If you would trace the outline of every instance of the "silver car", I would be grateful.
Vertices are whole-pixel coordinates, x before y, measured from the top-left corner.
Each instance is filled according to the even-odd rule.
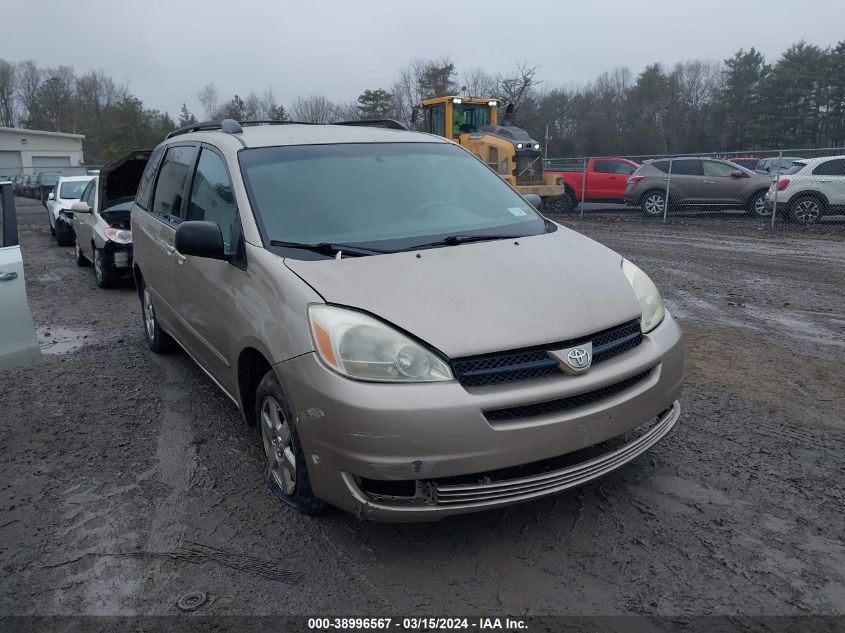
[[[75,260],[78,266],[93,265],[96,284],[102,288],[107,288],[119,282],[132,280],[132,235],[130,227],[131,209],[141,176],[151,152],[147,151],[135,151],[104,166],[85,188],[79,201],[71,205],[75,238]]]
[[[369,519],[415,522],[498,507],[551,495],[599,477],[634,459],[665,436],[679,419],[684,362],[682,334],[647,274],[617,253],[538,214],[539,198],[524,199],[473,154],[442,138],[395,129],[337,125],[249,125],[229,120],[180,129],[153,151],[132,210],[133,265],[148,346],[154,353],[166,353],[178,342],[239,409],[246,422],[257,427],[270,488],[285,503],[312,514],[328,503]]]

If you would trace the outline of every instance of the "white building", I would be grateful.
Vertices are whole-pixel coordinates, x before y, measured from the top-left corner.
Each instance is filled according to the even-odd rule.
[[[42,171],[58,171],[68,175],[77,175],[86,173],[83,161],[82,141],[85,135],[13,128],[0,127],[0,180],[19,174],[35,174]]]

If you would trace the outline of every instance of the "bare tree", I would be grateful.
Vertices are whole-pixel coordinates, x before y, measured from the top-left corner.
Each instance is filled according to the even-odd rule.
[[[20,117],[22,122],[25,121],[29,124],[38,91],[42,81],[42,70],[31,60],[19,62],[17,70],[17,93],[21,109]]]
[[[76,95],[80,107],[85,116],[89,119],[94,131],[99,134],[103,134],[106,126],[107,113],[112,106],[123,99],[129,94],[127,86],[118,84],[101,69],[87,74],[76,80]]]
[[[484,97],[489,98],[498,96],[498,86],[497,79],[493,76],[489,74],[482,68],[477,67],[469,70],[465,73],[461,82],[461,92],[467,96],[473,97]]]
[[[533,88],[541,83],[540,81],[535,78],[538,67],[530,67],[524,62],[519,64],[514,72],[508,75],[499,75],[497,79],[498,87],[498,96],[506,103],[512,103],[516,112],[525,101],[530,95]]]
[[[336,106],[323,95],[312,94],[306,97],[297,97],[291,109],[294,120],[313,123],[326,124],[334,121],[336,114]]]
[[[209,83],[198,93],[197,97],[204,110],[207,119],[214,119],[218,118],[220,108],[218,91],[216,87],[213,83]]]
[[[399,77],[392,87],[391,92],[394,96],[395,110],[394,118],[409,126],[413,109],[424,99],[458,92],[458,88],[455,84],[455,66],[447,57],[440,60],[430,61],[416,59],[400,71]]]
[[[16,78],[17,73],[15,65],[3,59],[0,59],[0,126],[9,127],[14,127],[15,122]]]

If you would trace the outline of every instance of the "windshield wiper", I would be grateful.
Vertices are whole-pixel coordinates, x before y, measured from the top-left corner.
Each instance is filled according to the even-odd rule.
[[[325,242],[315,243],[305,243],[275,240],[270,241],[271,246],[294,248],[306,250],[329,255],[335,255],[340,252],[344,255],[359,256],[365,256],[377,254],[382,254],[391,252],[374,249],[369,249],[345,244]]]
[[[467,243],[485,241],[489,241],[511,239],[517,239],[524,236],[497,235],[451,235],[436,241],[412,246],[401,250],[411,250],[431,248],[442,246],[454,246]]]

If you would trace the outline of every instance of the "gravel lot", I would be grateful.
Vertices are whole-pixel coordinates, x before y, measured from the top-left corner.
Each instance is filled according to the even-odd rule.
[[[55,246],[41,205],[17,199],[30,302],[45,354],[39,364],[0,374],[0,566],[0,614],[178,614],[177,599],[193,589],[209,593],[201,614],[607,614],[845,614],[844,417],[843,360],[845,356],[845,236],[696,226],[565,219],[566,223],[623,253],[651,274],[686,332],[689,375],[679,427],[650,452],[598,482],[541,502],[424,525],[367,524],[337,510],[309,519],[280,504],[262,481],[262,460],[256,431],[243,425],[235,408],[183,352],[156,358],[145,349],[135,289],[97,290],[91,270],[75,267],[72,249]]]

